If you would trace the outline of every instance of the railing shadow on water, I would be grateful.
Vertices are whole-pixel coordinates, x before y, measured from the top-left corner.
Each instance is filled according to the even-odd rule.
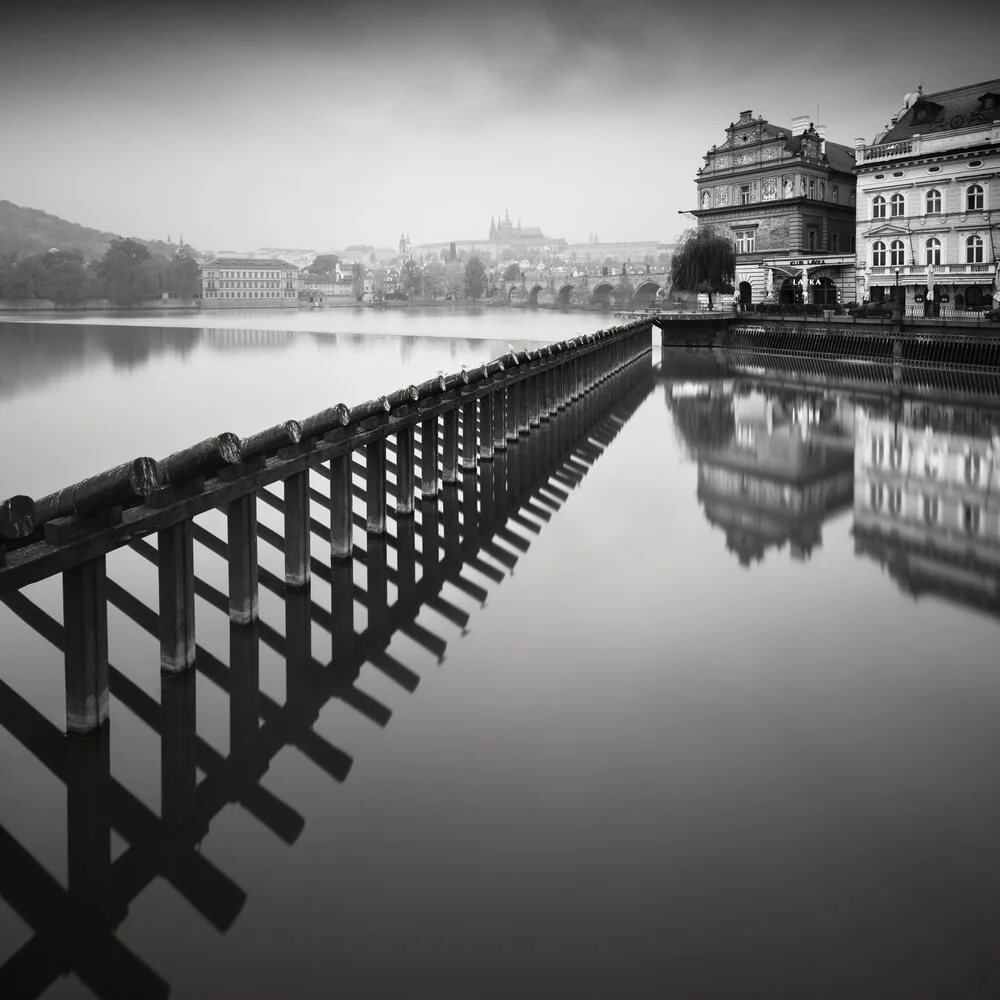
[[[311,574],[331,587],[331,611],[314,602],[309,588],[287,589],[283,579],[259,567],[259,583],[284,601],[283,629],[263,618],[249,625],[229,625],[229,663],[197,645],[193,667],[229,695],[230,752],[225,756],[197,733],[195,670],[162,675],[159,702],[121,671],[110,665],[110,692],[161,740],[160,816],[118,782],[111,769],[112,722],[84,739],[68,738],[6,682],[0,680],[0,726],[66,787],[68,884],[65,889],[8,830],[0,825],[0,895],[34,935],[0,969],[0,995],[6,999],[40,997],[56,979],[72,971],[96,997],[153,1000],[171,995],[168,981],[118,940],[117,931],[133,901],[158,877],[165,880],[218,931],[232,927],[247,899],[246,891],[198,851],[198,845],[225,806],[236,801],[285,844],[294,844],[306,825],[303,816],[260,783],[277,753],[293,745],[338,784],[349,778],[354,758],[312,730],[325,704],[336,699],[384,728],[392,711],[355,685],[371,667],[411,694],[419,686],[420,674],[387,652],[394,635],[403,633],[441,660],[449,641],[416,621],[423,607],[432,608],[454,627],[464,630],[472,617],[441,594],[446,582],[484,605],[489,591],[474,576],[498,586],[653,389],[648,351],[527,433],[515,433],[491,460],[465,466],[457,483],[447,484],[433,497],[417,500],[411,517],[389,510],[386,535],[365,534],[367,515],[355,512],[353,558],[323,560],[310,553]],[[64,644],[64,627],[20,591],[4,594],[5,605],[25,624],[59,650]],[[107,579],[107,600],[154,638],[160,635],[160,616],[117,581]],[[282,705],[259,688],[261,642],[285,658],[286,700]],[[196,576],[194,592],[226,618],[231,613],[228,596]],[[192,533],[199,549],[225,554],[227,543],[196,522]],[[311,646],[314,625],[331,635],[332,660],[319,662]],[[258,540],[282,551],[287,541],[279,532],[258,523]],[[312,519],[310,537],[329,553],[330,528]],[[129,543],[148,563],[157,563],[157,550],[141,538]],[[112,862],[112,830],[129,843],[127,849]],[[258,499],[280,510],[283,500],[264,488]],[[360,632],[355,628],[355,603],[366,609],[367,624]],[[328,496],[311,488],[311,499],[328,506]],[[440,452],[440,434],[423,443]],[[395,567],[389,566],[388,549],[395,549]],[[366,493],[355,481],[353,491],[363,499]],[[363,567],[365,588],[354,578]],[[355,457],[355,473],[366,471]]]

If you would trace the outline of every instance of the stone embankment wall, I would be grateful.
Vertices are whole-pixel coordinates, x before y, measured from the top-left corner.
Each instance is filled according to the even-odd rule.
[[[48,299],[30,299],[0,300],[0,312],[80,311],[133,311],[199,309],[201,300],[191,299],[155,299],[145,300],[130,307],[117,306],[108,299],[98,298],[67,304]]]

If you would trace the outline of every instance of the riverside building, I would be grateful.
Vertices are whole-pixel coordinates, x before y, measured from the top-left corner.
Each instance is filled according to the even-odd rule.
[[[887,128],[868,146],[863,139],[855,139],[858,198],[857,227],[858,265],[858,294],[876,302],[894,299],[912,315],[937,315],[943,309],[974,312],[989,308],[997,290],[997,270],[1000,257],[1000,78],[987,82],[926,95],[921,90],[907,95]]]
[[[790,303],[806,301],[830,307],[855,298],[855,200],[854,149],[826,140],[826,126],[816,126],[805,116],[793,119],[791,128],[776,126],[746,110],[726,130],[727,140],[707,153],[697,175],[698,207],[693,213],[700,228],[709,228],[732,239],[736,249],[736,293],[743,307],[763,300]]]
[[[282,259],[213,258],[202,267],[202,305],[205,309],[246,307],[261,308],[298,306],[298,268]]]

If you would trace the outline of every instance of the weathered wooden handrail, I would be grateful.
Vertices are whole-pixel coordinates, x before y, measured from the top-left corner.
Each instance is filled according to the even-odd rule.
[[[35,504],[37,523],[43,524],[58,517],[84,516],[92,515],[123,504],[137,502],[159,488],[165,476],[165,469],[152,458],[140,457],[37,500]]]
[[[38,522],[37,508],[33,499],[23,495],[16,495],[0,503],[0,539],[15,540],[29,537],[36,529]]]
[[[290,420],[244,439],[241,443],[242,457],[243,461],[250,461],[261,456],[273,454],[284,448],[291,447],[300,442],[302,438],[302,426],[298,421]]]
[[[199,443],[171,454],[160,463],[163,474],[163,481],[173,485],[180,485],[198,478],[217,474],[219,470],[229,465],[236,465],[244,458],[241,440],[233,433],[225,432],[217,436],[206,439]]]

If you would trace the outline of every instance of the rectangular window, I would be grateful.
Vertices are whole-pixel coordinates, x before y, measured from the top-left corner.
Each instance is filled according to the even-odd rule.
[[[839,203],[839,186],[836,184],[832,184],[832,201],[835,203]]]
[[[742,185],[740,189],[740,204],[750,204],[750,185]]]
[[[746,230],[744,231],[738,231],[735,236],[736,249],[737,253],[750,253],[754,252],[755,244],[755,230]]]
[[[816,183],[815,178],[810,178],[808,184],[808,188],[809,192],[808,197],[811,199],[815,199],[816,195]]]
[[[834,233],[831,238],[832,242],[831,248],[833,252],[839,252],[839,233]]]
[[[817,246],[817,231],[811,227],[808,231],[808,246],[809,250],[816,250]]]

